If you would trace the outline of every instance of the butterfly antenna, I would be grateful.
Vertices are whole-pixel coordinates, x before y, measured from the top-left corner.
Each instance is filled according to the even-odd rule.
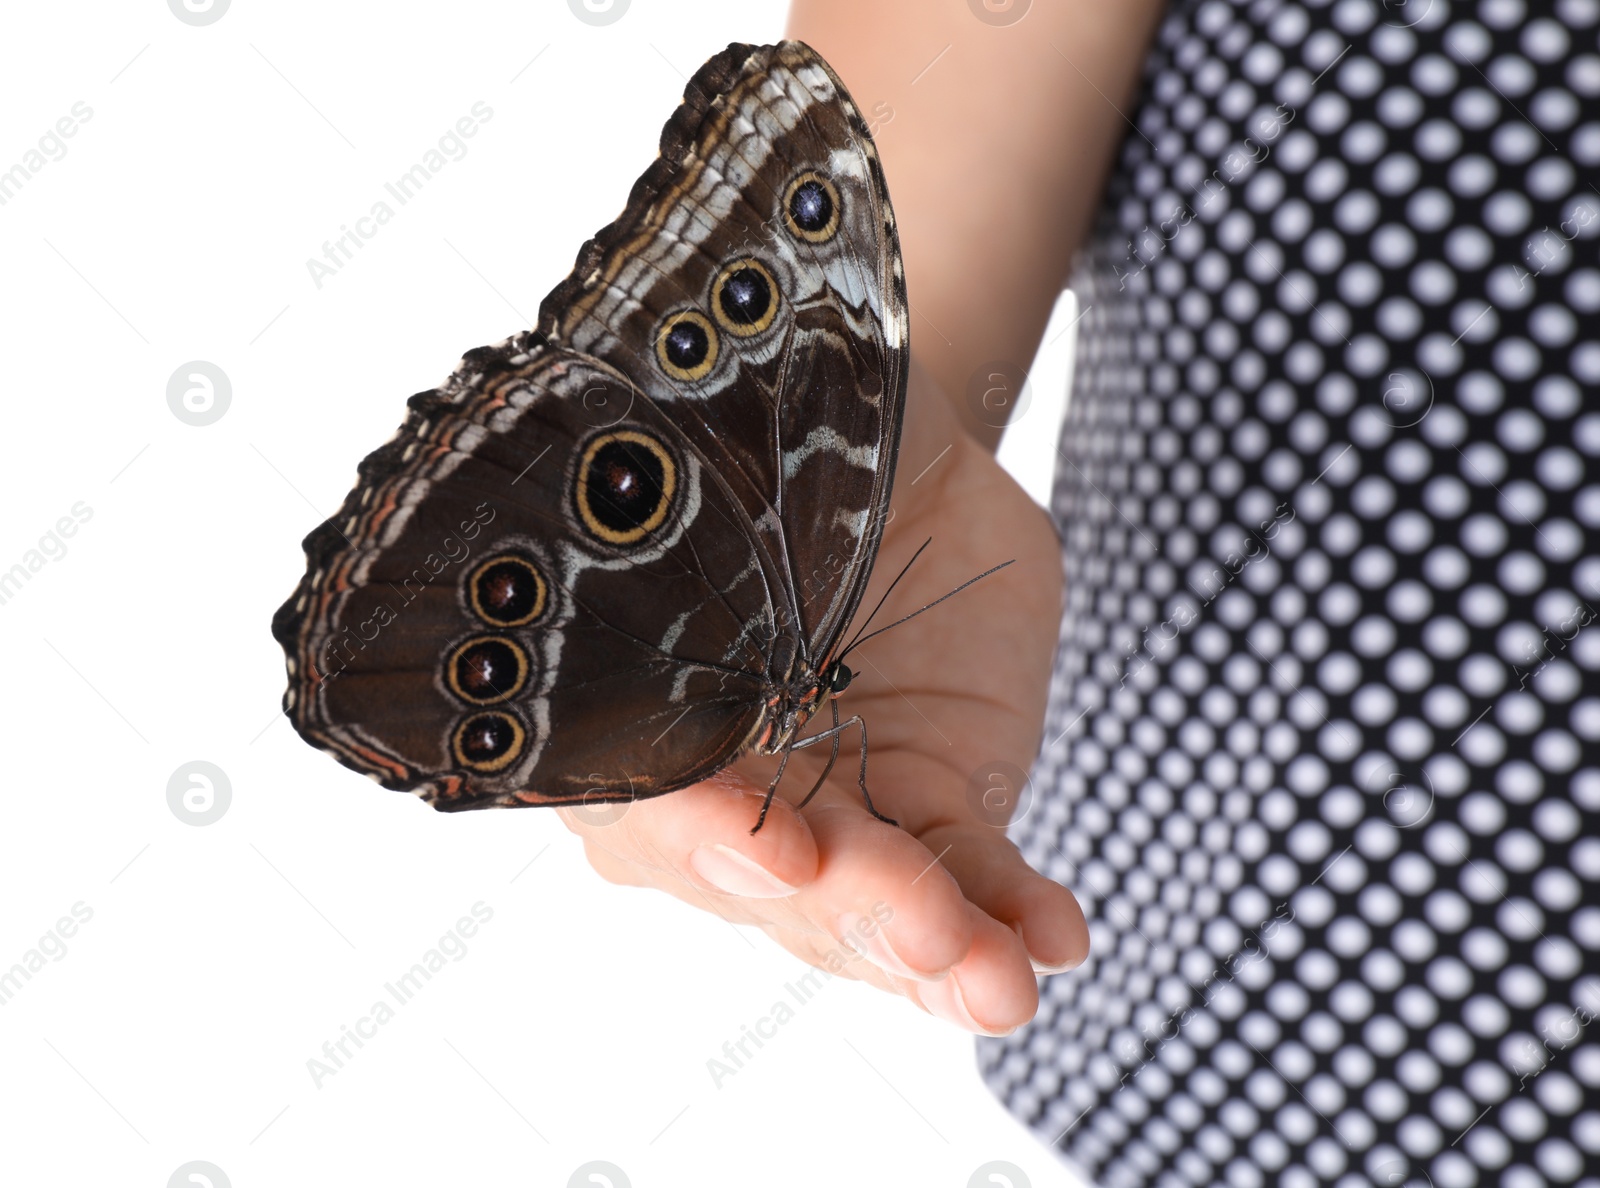
[[[840,661],[852,650],[876,636],[917,616],[959,593],[979,581],[1015,563],[1015,560],[1008,560],[968,580],[939,598],[887,625],[874,631],[863,637],[859,635],[840,655]]]
[[[884,604],[889,595],[922,553],[931,543],[931,535],[916,551],[885,592],[878,603],[857,632],[855,637],[840,654],[839,660],[855,646],[855,642],[870,624],[872,620]]]

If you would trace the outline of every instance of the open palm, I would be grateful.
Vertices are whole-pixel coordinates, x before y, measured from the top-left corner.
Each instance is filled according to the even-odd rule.
[[[891,622],[1005,560],[1011,565],[933,609],[866,643],[849,658],[856,677],[838,703],[843,715],[860,715],[869,730],[868,787],[878,811],[899,820],[899,829],[871,817],[857,788],[859,734],[844,732],[838,764],[806,808],[794,810],[828,760],[828,743],[794,753],[763,829],[750,835],[776,760],[751,756],[702,784],[631,806],[618,817],[562,810],[598,872],[613,882],[657,887],[736,922],[756,924],[801,959],[907,996],[935,1014],[977,1032],[1006,1033],[1031,1018],[1038,1004],[1034,971],[1070,968],[1087,955],[1087,927],[1071,893],[1028,867],[1001,827],[1019,790],[1017,777],[1037,751],[1061,608],[1060,546],[1048,519],[960,425],[943,393],[913,364],[892,512],[863,606],[870,609],[926,538],[933,542],[894,591],[873,626]]]

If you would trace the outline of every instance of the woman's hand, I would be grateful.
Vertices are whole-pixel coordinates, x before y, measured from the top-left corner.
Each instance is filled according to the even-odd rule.
[[[928,612],[872,640],[849,657],[855,678],[839,702],[842,716],[861,715],[870,734],[866,784],[879,811],[900,821],[900,829],[876,820],[865,809],[858,786],[859,733],[847,729],[833,773],[804,811],[791,807],[814,783],[827,759],[828,743],[794,753],[764,826],[751,835],[776,760],[752,756],[702,784],[628,806],[610,825],[593,823],[610,815],[560,810],[599,873],[613,883],[655,887],[738,923],[757,924],[796,957],[906,996],[932,1013],[975,1032],[1007,1033],[1032,1018],[1038,1003],[1034,971],[1071,968],[1088,954],[1084,915],[1068,890],[1034,872],[1009,840],[985,792],[999,763],[1026,771],[1037,750],[1061,612],[1060,544],[1047,517],[961,427],[945,394],[914,363],[890,519],[859,618],[868,612],[924,539],[933,540],[873,623],[887,624],[1003,561],[1016,562]],[[831,721],[818,716],[807,727],[813,734]]]

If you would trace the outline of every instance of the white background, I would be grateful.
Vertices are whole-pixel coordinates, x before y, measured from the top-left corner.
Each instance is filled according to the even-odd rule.
[[[612,1161],[634,1185],[966,1184],[980,1164],[1005,1159],[1041,1188],[1074,1182],[980,1085],[970,1038],[896,1000],[842,980],[829,983],[734,1076],[715,1086],[706,1063],[765,1014],[805,968],[762,937],[662,897],[603,884],[554,815],[536,811],[442,815],[345,770],[300,742],[278,713],[285,671],[268,622],[303,570],[299,539],[340,503],[358,459],[392,433],[408,395],[442,381],[462,351],[524,328],[585,237],[616,214],[692,71],[730,40],[772,41],[782,33],[782,3],[640,1],[612,27],[587,27],[558,0],[419,6],[237,1],[215,25],[190,28],[158,1],[6,6],[0,91],[0,172],[18,164],[80,100],[93,114],[0,210],[5,465],[0,470],[0,572],[21,562],[77,503],[93,514],[0,610],[5,680],[6,813],[0,839],[0,971],[11,967],[77,902],[94,916],[0,1010],[0,1182],[162,1186],[188,1160],[210,1160],[235,1184],[564,1184],[586,1160]],[[494,913],[468,947],[320,1088],[306,1065],[479,900]],[[167,408],[168,377],[196,358],[219,366],[232,383],[231,405],[214,425],[186,425]],[[218,764],[232,786],[227,813],[199,828],[168,809],[168,777],[192,759]],[[384,192],[481,100],[494,114],[404,208]],[[396,211],[352,260],[317,288],[305,264],[382,198]]]

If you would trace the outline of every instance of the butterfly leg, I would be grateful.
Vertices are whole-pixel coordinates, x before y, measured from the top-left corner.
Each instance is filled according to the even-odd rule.
[[[750,831],[751,836],[757,833],[762,827],[789,759],[790,751],[786,749],[782,754],[776,774],[770,784],[759,813],[757,822]]]
[[[833,733],[830,759],[816,782],[804,798],[798,803],[797,808],[804,808],[818,792],[835,765],[839,754],[840,746],[839,735],[840,725],[837,700],[830,700],[833,722]]]
[[[824,770],[809,792],[795,807],[804,808],[818,792],[835,765],[839,752],[839,733],[841,729],[836,702],[831,702],[834,725],[832,732],[832,749],[829,761]],[[759,831],[763,824],[777,787],[786,767],[791,752],[794,748],[790,747],[783,752],[777,773],[770,785],[756,824],[750,831],[752,835]]]
[[[889,824],[898,826],[899,822],[878,812],[872,802],[866,783],[866,774],[868,747],[866,726],[862,718],[856,715],[824,731],[793,743],[789,749],[799,749],[811,746],[831,737],[836,740],[841,732],[852,726],[860,727],[861,734],[861,760],[858,782],[866,808],[874,818]]]

